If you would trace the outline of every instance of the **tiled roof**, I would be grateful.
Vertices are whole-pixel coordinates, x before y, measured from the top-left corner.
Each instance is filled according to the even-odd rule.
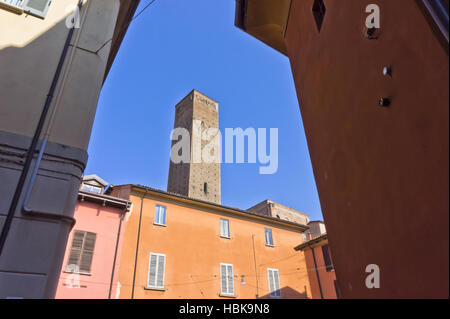
[[[101,203],[107,205],[124,209],[126,209],[132,204],[129,201],[124,199],[107,195],[81,190],[79,190],[78,195],[79,198],[83,200],[87,200],[92,202]]]
[[[127,184],[123,185],[118,185],[114,187],[129,186],[138,188],[159,193],[168,195],[182,199],[204,204],[215,207],[233,211],[251,216],[265,219],[274,222],[284,224],[291,226],[299,226],[306,230],[310,228],[306,225],[300,224],[268,216],[253,213],[246,210],[242,210],[238,208],[231,207],[218,204],[197,199],[179,194],[165,191],[151,187],[143,185],[137,184]]]
[[[328,233],[324,233],[305,242],[299,245],[294,248],[296,251],[303,250],[306,248],[310,247],[315,244],[320,243],[320,242],[325,240],[328,239],[327,234]]]

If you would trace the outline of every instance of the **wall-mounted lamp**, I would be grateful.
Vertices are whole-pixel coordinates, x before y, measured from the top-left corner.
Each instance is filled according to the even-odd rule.
[[[373,27],[369,28],[367,28],[366,31],[365,36],[370,40],[378,39],[378,33],[379,33],[377,28]]]
[[[245,285],[246,284],[245,279],[245,275],[241,275],[241,285]]]
[[[390,66],[385,66],[383,69],[383,75],[386,76],[392,77],[392,66],[388,65]]]
[[[391,102],[389,98],[381,98],[379,101],[379,105],[383,107],[387,107],[390,106]]]

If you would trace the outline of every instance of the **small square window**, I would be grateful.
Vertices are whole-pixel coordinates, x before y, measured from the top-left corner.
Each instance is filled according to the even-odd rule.
[[[100,194],[101,192],[101,188],[96,186],[92,186],[92,192]]]
[[[82,190],[85,191],[93,192],[99,194],[103,193],[102,192],[102,188],[100,187],[88,184],[83,184]]]
[[[83,189],[85,191],[92,191],[92,186],[87,184],[83,184],[82,190]]]

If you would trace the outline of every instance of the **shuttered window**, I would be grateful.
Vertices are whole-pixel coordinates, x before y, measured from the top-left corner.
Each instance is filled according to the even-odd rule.
[[[148,278],[147,287],[150,288],[163,289],[164,287],[165,264],[166,255],[162,254],[150,253]]]
[[[75,230],[74,233],[68,263],[66,269],[66,271],[85,273],[90,273],[93,257],[96,239],[96,234],[90,232]]]
[[[51,0],[23,0],[23,8],[24,12],[25,12],[32,15],[43,18],[46,16],[48,9],[51,3]]]
[[[230,220],[221,218],[220,221],[220,223],[221,237],[230,238],[229,221]]]
[[[220,266],[221,289],[221,294],[224,295],[234,296],[234,283],[233,270],[233,266],[234,265],[230,264],[221,263]]]
[[[158,205],[156,205],[155,210],[155,216],[154,223],[158,225],[166,225],[166,206]]]
[[[268,280],[270,296],[273,297],[281,297],[280,283],[279,278],[279,273],[277,269],[274,269],[268,268]]]
[[[322,251],[325,264],[326,270],[328,272],[333,270],[334,268],[331,258],[330,252],[329,250],[329,246],[327,245],[323,245],[322,247]]]
[[[21,7],[22,5],[23,0],[0,0],[0,2],[1,2],[14,6]]]
[[[274,246],[273,241],[272,233],[272,229],[268,228],[265,228],[265,239],[266,245],[270,246]]]

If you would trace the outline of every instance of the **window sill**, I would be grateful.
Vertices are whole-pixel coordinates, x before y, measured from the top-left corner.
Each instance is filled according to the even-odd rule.
[[[237,298],[237,297],[236,295],[226,294],[220,293],[219,295],[220,297],[233,298]]]
[[[167,225],[166,224],[162,224],[156,223],[154,221],[153,225],[165,227],[167,227]]]
[[[229,236],[224,236],[220,235],[221,238],[227,239],[231,239],[231,237]]]
[[[82,275],[87,276],[92,276],[92,273],[85,272],[81,272],[69,271],[65,270],[62,272],[70,274]]]
[[[264,245],[267,247],[269,247],[274,248],[275,246],[274,245],[266,244]]]
[[[8,4],[4,2],[0,2],[0,8],[2,8],[9,11],[20,15],[24,13],[23,9],[19,7],[9,4]]]
[[[160,291],[164,291],[167,290],[163,287],[155,287],[145,286],[144,289],[147,290],[153,290]]]

